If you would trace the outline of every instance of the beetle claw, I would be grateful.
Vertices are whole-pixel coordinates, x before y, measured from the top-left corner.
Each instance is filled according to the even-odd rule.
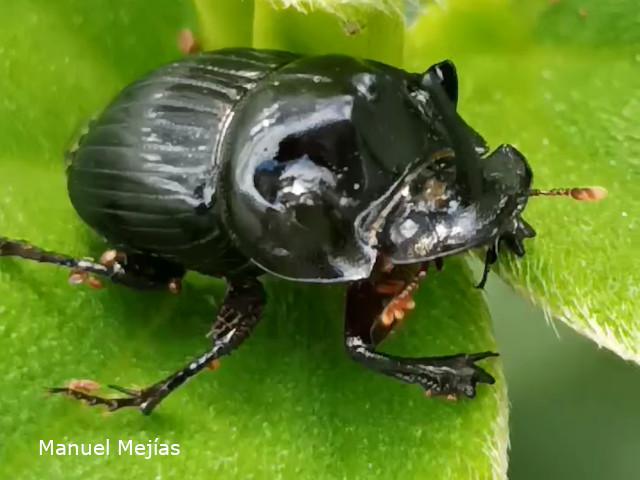
[[[473,354],[469,354],[465,357],[471,362],[475,362],[488,358],[494,357],[498,357],[499,355],[498,353],[489,351],[484,351],[486,352],[481,352]]]
[[[491,384],[495,383],[494,377],[474,363],[486,358],[498,356],[497,353],[487,351],[468,355],[464,354],[443,358],[422,359],[414,365],[420,373],[416,374],[416,383],[422,385],[425,390],[425,395],[429,398],[437,396],[444,397],[449,401],[457,401],[463,395],[473,399],[476,395],[476,386],[480,383]]]
[[[106,386],[111,389],[127,395],[133,396],[137,396],[141,394],[141,391],[139,390],[123,387],[116,385],[110,384]]]

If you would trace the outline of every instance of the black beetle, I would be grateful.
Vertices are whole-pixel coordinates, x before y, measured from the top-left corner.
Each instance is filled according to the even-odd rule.
[[[70,283],[99,284],[98,276],[136,289],[167,289],[176,293],[187,269],[226,279],[230,286],[211,332],[213,346],[179,371],[141,391],[113,386],[125,395],[118,398],[100,397],[78,383],[50,390],[113,409],[136,406],[147,415],[176,387],[241,344],[259,321],[266,297],[258,277],[266,272],[295,281],[323,283],[347,282],[345,345],[350,357],[366,366],[404,382],[418,384],[430,395],[474,397],[477,382],[494,383],[494,378],[474,363],[495,354],[491,352],[413,359],[381,354],[374,348],[413,305],[411,295],[431,262],[440,268],[443,257],[486,246],[487,250],[482,286],[501,244],[519,256],[524,254],[523,239],[534,236],[534,230],[520,217],[528,199],[533,194],[568,194],[580,199],[600,197],[600,190],[580,189],[545,192],[529,190],[533,175],[524,157],[513,146],[503,145],[490,154],[486,142],[457,115],[457,76],[452,62],[444,61],[421,73],[410,73],[378,62],[337,55],[307,57],[283,51],[228,49],[195,55],[166,66],[125,88],[92,124],[68,154],[68,193],[80,217],[115,247],[96,262],[44,251],[24,242],[0,238],[0,254],[59,265],[71,269]]]

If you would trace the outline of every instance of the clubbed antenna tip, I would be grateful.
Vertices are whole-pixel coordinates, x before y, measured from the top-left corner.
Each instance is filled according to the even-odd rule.
[[[596,202],[605,199],[608,194],[607,190],[602,187],[596,186],[594,187],[583,187],[563,188],[559,188],[547,190],[531,189],[529,192],[529,196],[559,196],[570,197],[574,200],[588,202]]]

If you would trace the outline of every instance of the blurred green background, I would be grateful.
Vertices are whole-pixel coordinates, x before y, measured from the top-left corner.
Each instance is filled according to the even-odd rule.
[[[563,479],[572,480],[624,480],[640,478],[640,384],[638,367],[619,358],[609,351],[597,348],[592,342],[577,334],[559,321],[546,322],[542,311],[520,297],[494,275],[487,285],[487,295],[507,379],[511,406],[511,446],[509,476],[511,480]]]

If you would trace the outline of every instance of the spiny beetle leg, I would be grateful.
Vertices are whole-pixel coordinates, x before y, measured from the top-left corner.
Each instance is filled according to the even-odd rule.
[[[455,399],[462,394],[472,399],[476,394],[476,384],[481,383],[492,384],[496,381],[489,373],[477,366],[475,362],[498,355],[492,352],[484,352],[473,354],[460,354],[438,357],[407,358],[377,352],[375,347],[382,338],[371,335],[384,312],[387,301],[380,297],[373,280],[366,280],[352,284],[349,288],[347,295],[345,321],[345,344],[347,352],[354,360],[371,369],[405,382],[420,385],[428,396],[442,396]]]
[[[230,280],[229,289],[212,330],[213,344],[210,349],[194,359],[183,368],[147,388],[139,390],[110,385],[109,387],[124,394],[127,396],[110,398],[94,395],[90,392],[69,387],[57,387],[49,389],[50,393],[67,395],[92,405],[104,405],[111,411],[129,407],[138,407],[143,414],[150,414],[155,407],[174,390],[219,358],[230,353],[242,343],[250,334],[259,321],[266,300],[263,288],[259,281],[253,278]]]
[[[23,241],[11,240],[0,236],[0,256],[16,257],[36,262],[50,264],[69,269],[71,273],[69,279],[70,284],[86,284],[98,289],[101,285],[98,278],[103,278],[136,289],[168,290],[176,294],[180,289],[180,281],[185,272],[183,267],[159,258],[142,254],[126,254],[113,250],[109,250],[103,254],[99,262],[89,259],[81,259],[58,253],[47,251]]]
[[[65,255],[45,250],[20,240],[11,240],[0,236],[0,256],[15,257],[37,262],[51,264],[67,268],[73,271],[84,272],[100,276],[110,277],[116,274],[116,266],[109,267],[88,259],[79,259]]]

